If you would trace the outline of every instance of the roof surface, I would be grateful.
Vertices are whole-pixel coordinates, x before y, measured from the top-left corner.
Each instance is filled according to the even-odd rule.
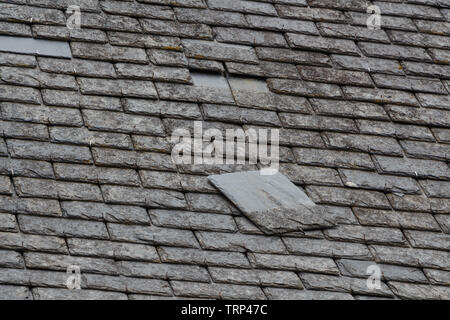
[[[375,1],[351,0],[157,0],[127,1],[67,0],[0,0],[0,35],[56,40],[70,44],[73,59],[0,52],[0,298],[49,299],[89,298],[94,299],[219,298],[232,299],[352,299],[379,298],[450,299],[450,89],[450,2],[446,0]],[[229,128],[280,128],[280,170],[316,203],[340,216],[337,228],[273,236],[265,235],[208,182],[207,175],[258,169],[255,165],[200,166],[176,165],[171,160],[170,134],[177,126],[191,127],[194,120],[204,120],[204,127]],[[73,3],[81,7],[82,30],[68,30],[66,8]],[[69,266],[79,266],[82,276],[82,291],[66,289]],[[380,7],[382,30],[369,30],[366,25],[368,5]],[[383,273],[381,289],[368,289],[368,267],[377,263]],[[209,79],[203,72],[222,74]],[[233,76],[263,80],[234,79]]]

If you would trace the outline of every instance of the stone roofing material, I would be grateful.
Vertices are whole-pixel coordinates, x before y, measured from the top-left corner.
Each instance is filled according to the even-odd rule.
[[[0,299],[171,299],[190,298],[261,299],[450,299],[450,175],[449,162],[450,145],[450,2],[443,0],[412,1],[248,0],[74,0],[81,9],[81,29],[67,29],[69,1],[27,0],[0,0],[0,38],[11,37],[25,41],[54,41],[70,48],[71,53],[46,58],[31,51],[26,54],[0,48]],[[263,231],[208,181],[208,176],[261,169],[261,163],[215,165],[175,164],[171,156],[171,133],[180,127],[193,131],[194,121],[201,121],[204,129],[279,129],[280,172],[339,223],[335,228],[267,235]],[[81,267],[81,290],[67,290],[67,268],[75,265]],[[367,29],[367,6],[376,5],[381,9],[381,30]],[[379,290],[367,287],[368,267],[378,265],[382,273]]]

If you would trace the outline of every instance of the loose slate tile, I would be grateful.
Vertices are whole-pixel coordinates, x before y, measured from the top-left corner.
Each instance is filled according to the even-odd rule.
[[[0,36],[0,51],[13,52],[13,53],[30,54],[45,56],[49,56],[67,58],[71,58],[72,56],[70,48],[67,42],[54,41],[46,40],[41,40],[30,38],[21,38],[6,36]]]
[[[262,230],[268,234],[274,234],[315,229],[334,226],[334,224],[321,207],[316,206],[301,190],[296,187],[285,177],[280,173],[270,176],[264,176],[259,172],[245,172],[216,176],[210,176],[209,180],[247,216],[252,221]]]

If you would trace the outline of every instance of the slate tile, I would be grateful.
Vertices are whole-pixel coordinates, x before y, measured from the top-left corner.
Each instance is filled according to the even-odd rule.
[[[1,213],[0,216],[0,231],[13,232],[17,232],[17,227],[15,215],[6,213]]]
[[[293,6],[278,5],[276,6],[279,16],[286,18],[292,18],[302,20],[324,21],[337,22],[343,22],[347,20],[344,14],[340,11],[327,9],[309,8]]]
[[[209,271],[213,280],[219,283],[244,284],[245,285],[258,285],[274,287],[302,288],[302,285],[297,275],[293,272],[287,271],[258,270],[249,270],[209,267]]]
[[[421,185],[428,197],[446,198],[450,197],[450,183],[448,182],[443,181],[427,180],[421,180],[420,183]]]
[[[127,295],[123,293],[94,290],[79,290],[75,291],[66,289],[42,288],[33,288],[32,290],[34,298],[37,300],[127,300]]]
[[[428,283],[428,281],[424,274],[420,269],[416,268],[397,266],[393,265],[381,264],[375,264],[374,262],[370,261],[351,260],[341,259],[337,263],[341,271],[344,276],[357,277],[366,278],[368,274],[367,271],[369,266],[373,265],[377,265],[380,269],[382,274],[382,280],[387,281],[400,281],[409,282]]]
[[[404,105],[419,106],[419,104],[416,98],[413,93],[397,90],[386,89],[370,88],[366,88],[351,86],[346,86],[342,88],[345,96],[352,100],[372,102],[375,103],[388,103]]]
[[[231,28],[226,28],[218,27],[213,29],[216,34],[216,39],[220,42],[236,43],[245,45],[260,46],[283,47],[287,47],[286,41],[283,35],[279,33],[272,32],[266,31],[257,31],[249,29]]]
[[[297,20],[289,19],[283,19],[275,17],[270,17],[255,15],[246,15],[246,19],[250,27],[258,29],[270,30],[282,32],[295,32],[307,34],[311,34],[315,35],[319,34],[318,30],[313,22]]]
[[[213,0],[208,0],[208,7],[212,9],[228,11],[235,11],[240,12],[257,14],[266,15],[278,15],[273,5],[269,3],[261,2],[243,1],[239,0],[237,1],[227,0],[223,1]]]
[[[73,59],[71,60],[42,57],[38,57],[39,66],[42,71],[66,74],[72,75],[87,76],[99,77],[114,78],[116,75],[113,64],[107,62],[86,60],[82,59]]]
[[[0,193],[9,195],[13,193],[13,188],[14,188],[9,177],[10,176],[0,176]]]
[[[146,211],[144,208],[134,206],[112,205],[108,205],[101,203],[74,201],[61,201],[61,207],[64,217],[84,219],[95,220],[103,220],[109,222],[118,222],[142,224],[148,224],[150,221]]]
[[[146,63],[148,62],[146,54],[144,49],[138,48],[132,48],[116,46],[112,46],[108,44],[97,44],[82,42],[71,42],[72,53],[74,57],[85,59],[100,60],[116,62],[123,62]]]
[[[1,248],[13,250],[18,250],[37,251],[55,253],[67,254],[68,250],[64,238],[54,237],[55,236],[34,235],[19,233],[1,232],[0,245]]]
[[[361,120],[356,120],[357,125],[361,133],[366,134],[380,135],[385,136],[389,136],[401,139],[423,140],[428,141],[434,141],[434,138],[431,132],[427,127],[394,123],[390,122],[383,121]]]
[[[291,299],[300,300],[307,300],[309,301],[314,300],[354,300],[351,294],[347,293],[336,292],[315,290],[314,291],[308,290],[282,289],[280,288],[264,288],[264,291],[269,298],[275,300],[293,300]]]
[[[164,99],[180,101],[198,102],[211,103],[222,103],[227,104],[234,103],[233,99],[230,92],[222,88],[206,87],[207,86],[201,87],[185,85],[164,83],[156,83],[156,87],[159,95],[161,99]]]
[[[39,104],[41,100],[39,96],[38,90],[34,88],[25,87],[21,87],[10,85],[0,84],[0,98],[3,101],[19,102],[28,103],[34,103]]]
[[[196,23],[199,21],[192,21],[195,23],[181,23],[177,21],[162,20],[152,19],[139,19],[143,30],[147,33],[158,35],[178,37],[182,37],[198,39],[212,39],[212,28],[205,24]]]
[[[0,299],[5,300],[33,300],[33,297],[28,287],[22,286],[0,285]]]
[[[446,109],[450,109],[450,99],[448,95],[441,95],[425,94],[419,93],[418,92],[417,97],[422,106],[428,108]]]
[[[450,292],[448,287],[435,286],[415,284],[396,282],[389,282],[389,285],[394,293],[402,298],[406,299],[423,300],[447,300],[450,296]]]
[[[121,31],[134,32],[141,32],[141,27],[139,22],[137,19],[125,16],[117,15],[113,15],[102,13],[83,13],[83,18],[81,22],[81,28],[91,28],[105,30]]]
[[[176,229],[162,228],[154,226],[147,226],[127,225],[108,223],[108,229],[112,240],[138,243],[164,245],[170,246],[189,247],[194,248],[198,247],[197,241],[192,231]]]
[[[7,141],[8,147],[11,153],[12,157],[15,157],[28,159],[47,160],[68,162],[89,163],[91,162],[91,157],[88,147],[83,147],[66,145],[47,143],[49,142],[42,142],[19,140],[10,140]]]
[[[191,282],[171,281],[171,285],[174,291],[175,295],[191,297],[211,298],[222,299],[251,299],[262,300],[266,298],[261,288],[256,286],[233,285],[225,284],[207,284]]]
[[[276,126],[281,126],[280,120],[275,112],[259,110],[255,109],[239,108],[231,106],[219,105],[207,104],[203,104],[202,107],[204,118],[208,120],[215,120],[229,122],[227,121],[248,124],[263,125]]]
[[[439,35],[434,35],[414,33],[398,31],[393,31],[389,33],[391,38],[394,43],[397,43],[425,47],[430,47],[450,49],[450,41],[448,37]]]
[[[128,135],[119,133],[109,132],[91,131],[85,127],[81,128],[59,127],[54,126],[49,129],[52,141],[63,143],[77,144],[79,145],[101,147],[107,147],[125,149],[131,149],[132,147],[131,139]]]
[[[61,215],[61,210],[58,201],[54,200],[31,198],[23,198],[18,201],[11,197],[4,196],[0,196],[0,207],[3,211],[15,213],[21,213],[43,215]]]
[[[9,66],[18,66],[34,68],[37,64],[36,59],[36,57],[28,55],[24,55],[11,53],[2,53],[1,57],[0,58],[0,65]]]
[[[117,274],[117,267],[112,259],[104,259],[81,257],[75,257],[71,256],[37,253],[26,252],[24,255],[27,268],[33,269],[56,270],[66,271],[68,266],[73,265],[79,265],[82,272],[86,272],[100,274],[109,274],[113,275]]]
[[[280,238],[254,235],[248,235],[225,233],[203,232],[196,232],[197,239],[198,239],[202,248],[210,250],[236,251],[241,252],[248,252],[246,251],[265,253],[284,253],[286,250]]]
[[[46,125],[28,123],[0,121],[3,130],[3,134],[5,137],[16,138],[20,138],[42,140],[47,140],[49,137],[48,133],[48,129]]]
[[[427,213],[419,212],[391,211],[385,210],[379,210],[364,208],[354,208],[354,213],[358,218],[359,222],[363,225],[379,227],[393,227],[405,229],[410,229],[425,230],[438,231],[440,230],[439,226],[431,214]]]
[[[258,47],[255,48],[258,58],[262,60],[273,61],[311,65],[326,66],[330,66],[330,59],[327,55],[322,53],[305,51],[288,49],[280,48]]]
[[[257,60],[256,54],[253,48],[249,46],[246,46],[230,44],[216,43],[211,41],[191,40],[183,40],[182,43],[185,50],[185,55],[192,58],[203,59],[209,59],[225,61],[245,62],[252,63],[257,63],[258,59]]]
[[[442,233],[429,232],[419,231],[414,231],[406,230],[405,235],[413,247],[418,248],[443,250],[450,248],[450,236]]]
[[[450,156],[449,157],[450,146],[442,144],[423,142],[409,141],[405,140],[400,142],[407,156],[418,158],[432,159],[441,160],[447,160]]]
[[[417,182],[412,178],[392,176],[388,175],[382,175],[375,173],[365,171],[347,170],[339,170],[340,175],[347,187],[367,189],[372,189],[390,192],[409,193],[419,193],[421,190]]]
[[[111,258],[123,260],[135,260],[159,262],[159,257],[155,248],[155,247],[146,245],[105,241],[70,238],[67,241],[70,253],[77,256],[87,256],[105,258]]]
[[[293,238],[283,237],[283,241],[290,253],[301,255],[310,255],[334,258],[343,258],[364,259],[371,258],[370,252],[367,246],[363,244],[347,242],[325,240],[319,239]]]
[[[329,274],[340,274],[333,259],[320,257],[315,257],[291,255],[277,255],[271,254],[249,253],[248,256],[253,266],[259,268],[265,268],[281,270],[318,272]]]
[[[402,231],[398,229],[375,227],[371,227],[347,225],[340,225],[335,228],[324,231],[327,236],[331,239],[340,241],[361,242],[366,243],[383,244],[392,245],[407,246],[408,244],[405,237],[403,236]]]
[[[361,190],[357,190],[345,188],[340,188],[320,186],[307,186],[306,190],[312,200],[319,203],[337,205],[359,206],[377,208],[388,208],[389,206],[386,196],[381,192]]]
[[[385,296],[389,297],[393,296],[392,292],[386,284],[381,283],[381,288],[379,289],[372,290],[367,287],[366,279],[361,279],[346,277],[340,277],[325,275],[302,273],[300,277],[301,277],[302,281],[307,289],[320,290],[327,290],[339,292],[346,292],[354,294],[365,294],[377,296]]]
[[[442,65],[427,63],[422,63],[406,61],[401,63],[404,67],[406,74],[421,76],[435,77],[440,78],[449,79],[449,74],[450,66],[446,65]]]
[[[443,127],[449,127],[448,122],[450,118],[450,112],[445,110],[432,109],[422,108],[412,108],[400,106],[393,105],[389,105],[386,109],[389,114],[394,122],[412,123],[414,124],[434,126]]]
[[[174,14],[171,8],[167,6],[159,6],[136,2],[129,3],[125,3],[122,1],[115,1],[107,0],[100,3],[100,4],[103,11],[108,13],[120,15],[127,15],[139,17],[154,18],[173,20],[174,18]]]
[[[282,174],[286,175],[286,177],[294,183],[299,184],[308,184],[330,185],[341,186],[342,184],[337,171],[332,169],[317,167],[306,166],[302,166],[295,164],[287,163],[281,165],[279,169]]]
[[[424,269],[424,272],[432,284],[444,285],[448,285],[450,278],[450,273],[445,271],[438,270],[432,269]]]
[[[381,44],[369,42],[359,42],[358,45],[365,55],[372,57],[383,58],[398,59],[416,61],[421,61],[430,62],[431,58],[423,48],[395,45]]]
[[[26,6],[20,6],[6,3],[2,3],[0,6],[0,13],[1,11],[0,19],[9,21],[20,22],[24,22],[29,23],[32,18],[34,23],[49,24],[58,24],[60,25],[65,24],[65,18],[63,13],[58,10],[42,8]]]
[[[436,161],[432,160],[428,160],[405,158],[386,157],[377,155],[375,158],[376,161],[380,167],[382,173],[387,173],[405,175],[409,176],[422,178],[441,179],[448,179],[450,173],[449,169],[444,162]]]
[[[389,59],[374,58],[366,57],[356,57],[344,55],[340,55],[332,54],[332,60],[340,67],[349,70],[362,71],[377,72],[385,74],[396,74],[403,75],[403,68],[398,61]]]
[[[371,246],[371,250],[379,262],[394,264],[422,267],[436,268],[439,269],[450,270],[449,261],[449,252],[433,250],[406,248],[382,246]]]
[[[22,215],[18,217],[21,230],[28,233],[45,235],[62,236],[85,237],[95,239],[108,239],[109,237],[104,223],[80,220],[72,220],[59,218],[41,217],[37,217]]]
[[[411,18],[395,16],[385,15],[383,13],[383,19],[381,19],[381,28],[386,29],[411,31],[415,31],[417,30],[416,26]],[[367,26],[367,14],[365,9],[364,13],[360,12],[356,12],[350,11],[346,12],[346,16],[347,15],[352,24],[363,26]]]
[[[357,132],[356,123],[351,119],[337,118],[331,117],[319,116],[303,115],[291,113],[280,113],[279,116],[283,125],[289,128],[308,129],[324,131],[327,130],[331,131],[350,132]]]
[[[176,264],[151,263],[133,262],[121,261],[120,264],[120,269],[123,274],[127,276],[133,276],[169,280],[183,280],[190,281],[209,282],[209,276],[206,268],[195,266]]]
[[[342,149],[348,151],[355,151],[368,152],[378,154],[382,154],[402,156],[402,151],[400,146],[396,140],[392,138],[364,135],[351,134],[335,133],[328,133],[327,131],[325,140],[327,145],[330,147]]]
[[[104,79],[82,78],[78,78],[78,82],[80,87],[81,94],[94,95],[121,96],[127,97],[148,98],[153,99],[157,97],[157,92],[152,81],[126,80],[108,80]]]
[[[19,252],[7,250],[0,250],[0,266],[4,268],[18,268],[20,269],[24,267],[24,264],[22,256]]]
[[[301,81],[295,80],[273,79],[267,79],[269,87],[272,91],[276,93],[297,95],[318,98],[318,97],[329,98],[337,98],[342,96],[341,90],[337,85],[321,83]]]
[[[378,74],[373,74],[372,77],[374,81],[378,87],[383,88],[395,89],[412,91],[419,92],[428,92],[442,94],[447,94],[446,90],[443,85],[441,81],[437,79],[419,78],[407,78],[399,76],[384,75]]]
[[[448,215],[442,214],[440,215],[435,215],[436,220],[442,228],[445,233],[450,233],[450,218]]]
[[[230,267],[249,268],[250,266],[249,261],[244,253],[237,252],[215,251],[197,249],[193,249],[169,247],[158,247],[158,251],[163,262],[176,263],[197,264],[201,265]]]
[[[321,52],[352,55],[356,56],[360,55],[355,42],[351,40],[347,40],[327,38],[299,34],[287,33],[286,36],[288,42],[291,47],[297,49],[304,49],[317,51]]]
[[[149,214],[153,224],[162,227],[209,231],[228,232],[233,232],[237,231],[236,225],[232,217],[228,215],[213,214],[181,211],[153,210],[149,210]]]
[[[357,85],[364,86],[373,87],[373,83],[370,78],[369,74],[360,72],[350,71],[344,71],[336,70],[329,68],[321,68],[313,67],[299,66],[298,68],[303,79],[310,81],[332,83],[338,84]]]
[[[371,41],[378,42],[389,43],[390,41],[385,31],[381,29],[377,30],[367,30],[367,27],[362,27],[346,25],[339,24],[325,23],[318,23],[318,27],[322,36],[338,38],[352,39],[358,41]]]
[[[299,164],[319,165],[328,167],[349,168],[356,168],[373,170],[375,167],[369,155],[365,153],[361,153],[344,151],[327,150],[303,148],[294,148],[293,150],[295,158]]]
[[[203,23],[208,25],[212,25],[235,26],[242,27],[247,25],[244,15],[240,13],[230,12],[215,10],[202,9],[188,8],[175,8],[174,10],[178,21],[186,23]]]

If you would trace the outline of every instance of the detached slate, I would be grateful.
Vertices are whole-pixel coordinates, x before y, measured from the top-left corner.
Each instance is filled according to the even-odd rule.
[[[210,176],[209,180],[254,223],[266,234],[280,234],[297,231],[301,231],[333,227],[335,224],[325,210],[317,205],[302,191],[280,173],[268,176],[261,175],[259,171],[252,171]]]

